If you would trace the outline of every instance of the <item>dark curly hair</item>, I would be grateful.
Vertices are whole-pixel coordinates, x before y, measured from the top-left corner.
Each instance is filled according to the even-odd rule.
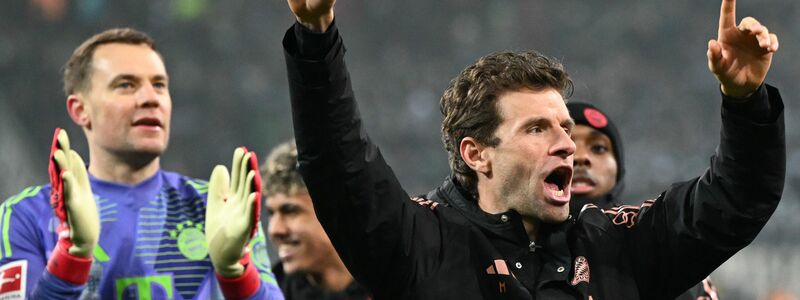
[[[497,146],[501,141],[494,133],[502,119],[497,109],[496,100],[502,93],[526,88],[538,91],[550,88],[557,90],[566,99],[572,94],[573,83],[559,61],[534,51],[512,52],[508,51],[490,54],[481,58],[475,63],[469,66],[453,79],[440,100],[440,109],[443,116],[442,129],[442,140],[449,155],[449,163],[452,173],[461,185],[473,195],[477,195],[477,175],[463,160],[459,151],[461,141],[466,137],[470,137],[487,146]]]

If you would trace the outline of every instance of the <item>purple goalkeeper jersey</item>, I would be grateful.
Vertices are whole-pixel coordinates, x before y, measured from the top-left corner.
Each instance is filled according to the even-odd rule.
[[[106,182],[89,176],[100,217],[101,231],[88,281],[85,285],[71,285],[46,271],[47,262],[57,242],[56,228],[60,224],[49,205],[50,185],[30,187],[5,201],[0,208],[0,299],[183,299],[223,299],[208,253],[208,248],[204,234],[207,182],[189,178],[172,172],[160,171],[152,177],[136,185],[128,185]],[[265,236],[259,222],[259,230],[248,245],[253,264],[260,274],[261,282],[259,289],[250,299],[283,299],[269,265]]]

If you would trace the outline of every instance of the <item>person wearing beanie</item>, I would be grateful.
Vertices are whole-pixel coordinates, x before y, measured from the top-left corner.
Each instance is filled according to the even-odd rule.
[[[616,201],[624,188],[624,153],[620,135],[614,123],[600,110],[588,103],[576,102],[568,102],[567,108],[576,125],[571,136],[576,145],[572,186],[573,196],[570,203],[570,213],[576,217],[585,204],[591,203],[605,210],[619,205]]]
[[[620,134],[613,122],[603,111],[588,103],[571,101],[567,105],[568,110],[576,125],[573,130],[571,136],[576,145],[573,162],[574,168],[572,184],[572,198],[570,202],[570,212],[573,217],[577,217],[585,205],[592,204],[602,209],[613,210],[620,205],[618,200],[623,189],[625,169],[623,147]],[[719,299],[716,289],[710,282],[708,277],[679,296],[676,300]]]

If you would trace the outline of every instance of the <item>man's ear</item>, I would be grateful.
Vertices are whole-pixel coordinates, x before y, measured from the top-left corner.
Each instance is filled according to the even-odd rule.
[[[71,119],[78,125],[83,128],[91,129],[91,121],[89,117],[89,108],[86,106],[85,99],[83,99],[83,95],[79,93],[80,94],[72,94],[68,96],[67,101],[67,111]]]
[[[482,173],[486,174],[491,172],[491,157],[489,154],[490,147],[484,145],[471,137],[466,137],[461,140],[459,149],[462,158],[469,167],[478,173]]]

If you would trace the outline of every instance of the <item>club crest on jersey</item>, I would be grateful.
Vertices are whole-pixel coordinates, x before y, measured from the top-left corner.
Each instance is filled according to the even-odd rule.
[[[0,300],[13,299],[24,299],[26,290],[27,268],[28,263],[27,260],[20,260],[8,263],[0,267]]]
[[[208,253],[208,247],[203,228],[203,224],[193,222],[189,220],[178,224],[174,230],[170,230],[169,233],[171,237],[176,239],[179,251],[189,260],[204,260]]]
[[[260,223],[257,223],[258,229],[257,233],[251,240],[248,247],[253,263],[260,269],[270,269],[270,266],[268,252],[265,236],[261,227],[260,228]]]
[[[574,262],[574,276],[571,282],[572,286],[579,284],[580,282],[584,282],[589,283],[590,279],[590,271],[588,261],[584,256],[578,256]]]

